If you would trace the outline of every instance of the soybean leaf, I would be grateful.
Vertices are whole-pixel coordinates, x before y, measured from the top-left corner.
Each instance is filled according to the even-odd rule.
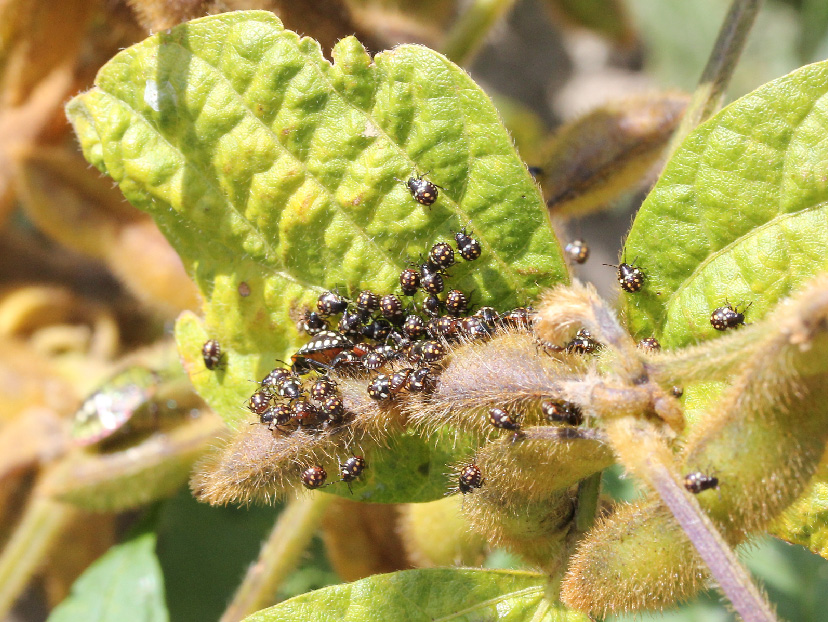
[[[168,618],[164,597],[164,585],[162,572],[155,554],[156,535],[151,532],[145,532],[123,543],[113,547],[77,579],[69,596],[49,615],[48,622],[108,622],[114,620],[122,622],[166,622]]]
[[[677,347],[717,335],[709,321],[711,312],[726,303],[751,305],[746,320],[757,319],[818,272],[825,269],[828,258],[828,183],[825,172],[828,144],[824,139],[828,112],[828,62],[805,67],[767,84],[730,105],[690,134],[673,157],[637,215],[625,248],[626,260],[640,265],[647,276],[643,291],[622,295],[632,331],[641,336],[658,335],[666,347]]]
[[[373,576],[356,582],[328,587],[296,597],[247,617],[245,622],[270,622],[304,620],[309,622],[335,619],[344,620],[394,620],[398,622],[430,622],[437,619],[451,621],[496,619],[500,622],[532,620],[538,622],[549,620],[562,621],[584,621],[588,619],[585,614],[566,610],[561,604],[548,602],[545,597],[544,577],[528,572],[457,569],[420,569]]]
[[[812,480],[810,485],[799,499],[793,504],[775,521],[770,530],[773,535],[792,543],[800,544],[818,555],[828,559],[828,465],[823,462]]]
[[[286,30],[272,12],[232,12],[197,20],[152,37],[120,53],[99,72],[94,89],[73,99],[66,107],[87,159],[114,179],[132,204],[149,212],[178,251],[204,298],[205,333],[219,340],[245,375],[204,373],[198,350],[188,340],[191,321],[182,326],[185,357],[200,393],[232,424],[245,415],[238,407],[250,392],[250,380],[263,376],[276,358],[283,358],[297,345],[296,316],[324,289],[394,291],[400,269],[438,239],[448,239],[451,231],[470,225],[485,248],[481,260],[452,269],[453,285],[474,293],[476,303],[503,306],[527,302],[541,287],[567,279],[559,245],[550,232],[541,197],[488,99],[465,73],[439,54],[420,46],[402,46],[371,58],[354,38],[343,39],[333,48],[333,66],[324,59],[317,43]],[[432,207],[417,204],[401,181],[418,171],[443,188]]]

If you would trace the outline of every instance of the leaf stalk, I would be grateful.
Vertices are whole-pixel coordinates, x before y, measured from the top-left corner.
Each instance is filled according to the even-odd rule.
[[[458,65],[467,66],[472,60],[495,24],[510,11],[516,0],[475,0],[471,5],[458,19],[448,34],[442,50],[443,54]]]
[[[268,538],[263,545],[258,559],[248,570],[232,601],[220,619],[220,622],[238,622],[254,612],[274,604],[276,592],[286,577],[295,567],[309,544],[319,525],[329,504],[337,497],[318,492],[309,496],[291,499],[279,517]]]
[[[685,112],[681,124],[670,141],[667,160],[676,150],[690,132],[716,112],[721,106],[725,91],[730,82],[733,72],[745,46],[749,34],[761,6],[762,0],[733,0],[720,30],[707,64],[702,73],[699,83]]]

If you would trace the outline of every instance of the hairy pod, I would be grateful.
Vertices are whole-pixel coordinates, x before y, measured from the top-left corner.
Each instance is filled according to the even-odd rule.
[[[322,525],[322,535],[325,545],[326,555],[336,573],[345,581],[354,581],[374,574],[392,572],[410,567],[403,547],[404,542],[398,528],[399,524],[398,506],[394,504],[363,503],[343,498],[336,498],[326,512]]]
[[[542,341],[554,343],[561,343],[570,337],[577,329],[586,328],[598,342],[611,348],[618,354],[620,363],[630,377],[636,379],[646,374],[641,353],[637,350],[635,342],[621,325],[614,313],[604,302],[591,284],[583,284],[576,281],[570,286],[560,285],[548,290],[543,294],[534,323],[535,332]]]
[[[405,408],[409,421],[419,429],[429,432],[447,426],[457,430],[484,436],[492,431],[487,414],[491,407],[510,409],[524,413],[524,424],[540,423],[539,407],[542,400],[563,398],[560,381],[575,378],[588,369],[581,357],[572,357],[570,361],[541,354],[532,336],[524,332],[506,332],[486,342],[474,341],[456,345],[444,361],[436,388],[431,395],[409,402]]]
[[[599,210],[623,192],[641,183],[647,171],[662,154],[663,148],[677,126],[687,102],[687,95],[675,92],[668,92],[638,96],[599,107],[587,115],[561,127],[551,139],[545,149],[546,153],[541,159],[541,166],[547,173],[542,180],[548,207],[556,215],[582,215]]]
[[[357,448],[365,454],[373,447],[386,445],[390,436],[403,430],[403,418],[395,404],[379,405],[367,395],[364,381],[342,377],[335,378],[346,409],[352,417],[347,423],[322,430],[307,431],[300,428],[287,433],[272,431],[263,425],[252,425],[202,461],[191,479],[191,487],[196,497],[211,504],[262,502],[268,503],[292,490],[301,489],[301,473],[312,465],[323,465],[330,474],[339,472],[339,458]]]
[[[656,499],[652,498],[621,507],[591,530],[572,557],[562,585],[562,601],[570,607],[602,617],[610,613],[659,609],[673,605],[677,601],[690,597],[703,587],[708,574],[692,545],[667,509]]]
[[[462,507],[464,515],[473,529],[484,535],[489,542],[496,546],[502,546],[521,556],[529,563],[540,567],[550,574],[559,571],[567,548],[567,536],[571,528],[575,505],[574,493],[568,490],[554,493],[541,500],[533,501],[526,500],[518,501],[511,495],[504,495],[487,480],[484,486],[465,496]]]
[[[770,316],[753,328],[761,342],[756,351],[762,354],[744,360],[739,374],[732,378],[719,397],[714,386],[706,412],[696,413],[682,450],[676,458],[669,449],[669,439],[660,436],[657,428],[643,421],[618,421],[606,429],[620,463],[653,486],[657,467],[671,467],[673,480],[680,482],[687,473],[698,472],[718,477],[719,488],[700,491],[695,495],[684,489],[688,507],[697,506],[711,517],[726,542],[734,546],[751,533],[765,529],[772,520],[800,495],[818,466],[828,440],[828,277],[819,277],[793,300],[782,302]],[[681,531],[673,517],[655,499],[623,509],[599,526],[582,542],[563,583],[564,600],[571,606],[596,613],[668,606],[701,588],[702,563],[692,543],[693,533]]]
[[[748,533],[762,529],[799,496],[818,466],[828,441],[828,298],[828,276],[816,279],[793,300],[781,304],[762,324],[766,328],[761,355],[749,360],[717,406],[693,428],[685,444],[683,471],[713,472],[721,481],[720,495],[708,494],[699,501],[722,528],[729,539],[741,541]]]
[[[486,485],[494,489],[505,499],[518,504],[524,501],[540,502],[552,495],[573,486],[583,479],[613,464],[614,458],[610,449],[601,439],[596,430],[545,426],[525,429],[514,435],[507,435],[482,447],[475,456],[474,461],[486,475]]]
[[[469,531],[469,526],[461,512],[461,503],[465,501],[461,495],[452,495],[442,499],[426,503],[408,504],[400,507],[400,530],[407,555],[410,561],[419,567],[426,567],[460,565],[473,566],[481,564],[488,546],[486,540],[480,534]]]

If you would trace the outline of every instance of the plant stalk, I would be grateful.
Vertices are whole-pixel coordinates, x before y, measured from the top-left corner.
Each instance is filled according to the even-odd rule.
[[[752,580],[750,576],[707,515],[701,508],[697,500],[689,494],[663,464],[651,463],[650,483],[678,522],[728,599],[745,622],[775,622],[777,619],[772,609]]]
[[[336,497],[332,495],[317,492],[309,496],[291,499],[279,517],[268,538],[264,543],[257,560],[248,570],[232,601],[221,617],[220,622],[238,622],[254,612],[274,604],[276,592],[289,573],[293,571],[316,531],[328,506]]]
[[[733,0],[720,30],[709,59],[679,127],[671,139],[667,152],[669,158],[691,131],[717,111],[721,106],[725,91],[730,81],[736,65],[744,49],[746,41],[759,10],[762,0]]]
[[[468,65],[484,42],[492,27],[511,10],[516,0],[474,0],[465,12],[459,17],[447,36],[443,48],[442,53],[455,63],[462,66]]]
[[[67,472],[64,464],[56,464],[47,468],[34,490],[20,521],[2,552],[0,559],[0,619],[4,619],[17,598],[44,561],[56,540],[67,526],[79,513],[73,506],[52,500],[52,492],[66,480]]]
[[[598,508],[602,479],[602,470],[581,481],[578,486],[577,497],[577,503],[574,522],[576,531],[583,534],[587,532],[594,526]]]
[[[703,510],[695,497],[685,489],[675,464],[673,454],[659,430],[649,423],[629,418],[610,422],[608,432],[619,460],[625,467],[652,487],[673,515],[720,587],[735,609],[745,622],[776,622],[777,618],[770,606],[715,525]]]

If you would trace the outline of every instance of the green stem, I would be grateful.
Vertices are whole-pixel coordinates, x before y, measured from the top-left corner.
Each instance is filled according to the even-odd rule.
[[[458,65],[468,65],[485,40],[493,25],[509,11],[514,4],[516,0],[474,0],[471,5],[458,19],[448,34],[442,50],[443,54]]]
[[[600,471],[579,482],[577,494],[577,503],[575,517],[575,529],[580,533],[585,533],[593,527],[597,513],[602,480],[602,471]]]
[[[720,108],[725,92],[759,10],[762,0],[734,0],[725,18],[707,64],[682,120],[681,124],[672,138],[667,152],[670,156],[694,128],[707,119]]]
[[[291,499],[279,517],[270,535],[263,545],[258,559],[248,570],[232,601],[220,619],[221,622],[236,622],[261,609],[274,604],[276,592],[289,573],[293,571],[310,542],[320,523],[328,506],[337,497],[318,492],[309,496]]]
[[[770,606],[752,580],[750,576],[695,498],[685,490],[668,468],[663,464],[650,462],[650,483],[678,522],[726,596],[731,602],[734,608],[745,622],[776,622],[777,619]]]
[[[47,470],[38,483],[20,521],[0,557],[0,619],[4,619],[9,610],[34,573],[42,564],[56,540],[63,531],[66,525],[78,515],[78,511],[69,505],[57,502],[52,499],[52,491],[66,479],[66,469],[60,464]]]

